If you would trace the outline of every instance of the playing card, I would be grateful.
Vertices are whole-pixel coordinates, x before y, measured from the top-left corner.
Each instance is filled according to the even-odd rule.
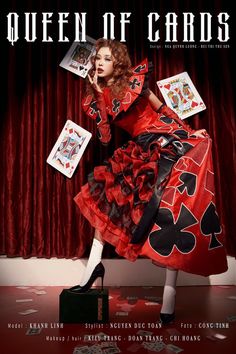
[[[73,354],[85,354],[89,353],[89,348],[88,346],[85,346],[81,347],[75,347],[73,351]]]
[[[101,344],[100,344],[102,348],[109,348],[107,347],[117,348],[117,342],[101,342]]]
[[[213,336],[218,339],[223,340],[223,339],[228,338],[226,336],[219,333],[215,333]]]
[[[24,311],[18,312],[18,313],[22,315],[28,315],[39,311],[34,309],[33,309],[29,309]]]
[[[227,298],[232,300],[236,300],[236,296],[228,296]]]
[[[100,345],[96,344],[94,345],[93,345],[89,347],[89,351],[88,352],[92,354],[102,354],[103,352]]]
[[[47,292],[43,290],[39,290],[35,291],[35,294],[39,295],[43,295],[47,294]]]
[[[159,303],[155,302],[145,302],[145,305],[148,306],[159,306]]]
[[[71,178],[78,164],[89,141],[92,135],[91,133],[81,127],[70,120],[67,121],[49,156],[48,155],[47,163],[49,164],[68,177]]]
[[[92,56],[95,55],[95,41],[92,37],[86,36],[86,42],[74,42],[71,46],[63,59],[60,64],[60,66],[70,71],[71,72],[76,74],[83,78],[87,76],[88,72],[92,66],[91,59]]]
[[[182,120],[207,108],[195,87],[187,72],[183,72],[179,74],[159,81],[157,81],[157,85],[160,90],[167,105],[176,112]]]
[[[31,298],[27,298],[25,299],[16,299],[16,302],[19,303],[30,302],[34,300]]]
[[[27,292],[34,293],[36,293],[38,290],[34,288],[31,288],[27,290]]]
[[[119,348],[107,348],[103,350],[103,353],[107,354],[111,354],[120,353],[121,352]]]
[[[168,344],[167,346],[166,344],[166,349],[171,351],[175,353],[179,353],[185,350],[181,348],[172,344]]]
[[[236,320],[236,315],[231,315],[227,317],[227,321],[231,322],[235,322]]]
[[[29,328],[26,333],[26,335],[37,335],[41,333],[42,329],[43,328]]]
[[[152,351],[158,352],[162,351],[165,347],[165,343],[161,342],[143,342],[142,344],[145,349]]]
[[[116,314],[114,315],[119,316],[128,316],[129,313],[126,311],[119,311],[121,312],[116,312]]]
[[[134,305],[133,305],[126,303],[124,304],[117,304],[115,305],[121,308],[119,309],[123,312],[128,312],[132,311],[132,309],[136,306]]]

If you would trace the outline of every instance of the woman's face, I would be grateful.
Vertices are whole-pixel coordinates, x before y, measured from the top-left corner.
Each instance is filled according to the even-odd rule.
[[[112,76],[114,70],[113,63],[114,59],[113,59],[111,51],[109,48],[110,47],[101,47],[97,53],[97,54],[95,58],[95,67],[98,77],[104,78],[104,79],[108,80],[113,77]]]

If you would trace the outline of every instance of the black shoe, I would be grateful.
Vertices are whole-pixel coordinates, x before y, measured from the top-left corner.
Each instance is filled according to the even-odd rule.
[[[163,325],[167,325],[173,323],[175,320],[175,312],[171,313],[173,314],[161,313],[160,314],[160,321]]]
[[[94,282],[97,278],[101,277],[102,281],[102,292],[103,290],[103,282],[105,271],[105,269],[102,263],[100,262],[95,268],[92,273],[87,283],[83,286],[77,285],[70,288],[68,290],[75,293],[82,293],[86,292],[90,289]]]

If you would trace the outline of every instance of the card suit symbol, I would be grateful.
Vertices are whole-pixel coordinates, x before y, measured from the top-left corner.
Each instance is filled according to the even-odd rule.
[[[68,161],[65,166],[67,168],[69,168],[70,167],[70,163]]]
[[[183,183],[177,187],[177,188],[181,194],[183,193],[186,188],[186,190],[187,194],[190,196],[194,195],[196,187],[196,179],[197,179],[196,175],[187,172],[183,172],[180,176],[179,178]]]
[[[198,104],[198,103],[194,101],[192,101],[191,107],[193,108],[199,105]]]
[[[162,86],[164,85],[159,85],[160,88],[164,87]]]
[[[203,102],[200,102],[200,105],[203,105]]]
[[[79,70],[82,71],[84,68],[84,66],[79,66]]]
[[[166,84],[166,85],[163,86],[168,90],[170,89],[170,84]]]
[[[149,238],[150,244],[153,249],[162,256],[169,256],[173,250],[174,246],[182,253],[188,253],[192,251],[195,246],[195,236],[191,232],[181,231],[192,225],[196,224],[197,220],[188,209],[183,203],[176,223],[174,222],[174,218],[172,212],[167,208],[160,208],[157,216],[155,222],[161,229],[150,233]]]
[[[131,93],[127,91],[125,96],[123,100],[122,101],[123,104],[127,104],[131,103]]]
[[[221,228],[218,215],[217,216],[215,205],[211,202],[205,212],[202,218],[201,223],[201,229],[203,233],[206,237],[211,237],[209,248],[209,249],[213,249],[222,246],[222,245],[218,240],[215,234],[216,234],[221,232]]]
[[[165,116],[161,116],[160,119],[160,120],[166,124],[171,124],[173,121],[173,119]]]

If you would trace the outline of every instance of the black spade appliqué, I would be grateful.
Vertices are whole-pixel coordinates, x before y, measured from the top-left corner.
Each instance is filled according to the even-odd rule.
[[[172,212],[166,208],[160,208],[157,216],[155,222],[161,229],[150,233],[149,238],[150,244],[153,249],[162,256],[169,256],[173,250],[174,246],[182,253],[188,253],[192,251],[195,246],[195,236],[191,232],[183,231],[186,228],[197,223],[197,220],[183,203],[178,218],[175,224]]]
[[[186,188],[186,191],[189,196],[193,196],[195,194],[196,186],[196,175],[195,175],[191,173],[185,172],[181,174],[179,178],[182,183],[182,184],[177,187],[180,193],[183,193]]]
[[[221,228],[218,215],[217,216],[215,205],[211,202],[205,212],[202,218],[201,223],[201,229],[203,234],[207,237],[211,237],[210,241],[209,250],[222,246],[222,245],[218,240],[215,234],[219,233],[221,232]]]

